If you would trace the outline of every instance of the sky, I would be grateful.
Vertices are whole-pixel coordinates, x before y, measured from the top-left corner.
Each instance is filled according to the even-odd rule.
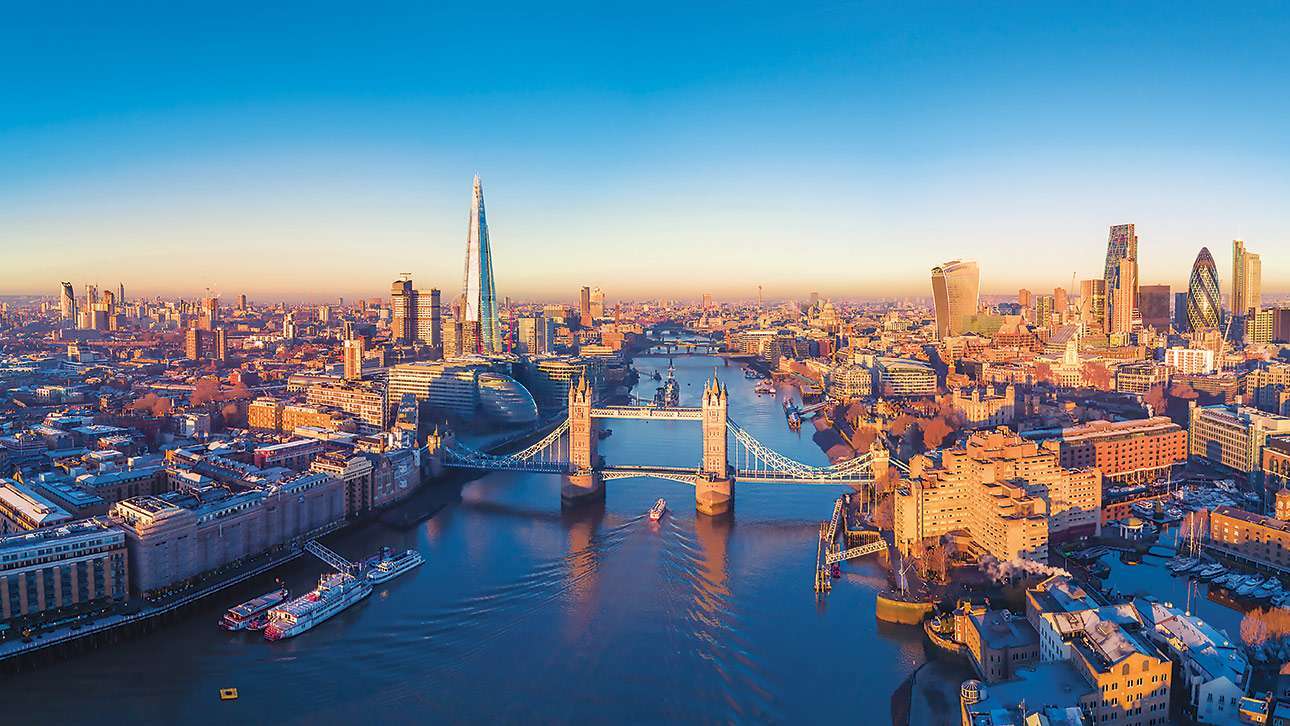
[[[1212,249],[1226,294],[1233,238],[1262,255],[1265,291],[1290,291],[1290,5],[1283,3],[531,3],[204,3],[56,2],[10,4],[0,25],[0,293],[55,293],[59,281],[127,287],[127,294],[248,296],[260,301],[384,296],[398,273],[411,272],[418,287],[461,288],[471,177],[483,178],[499,294],[517,299],[573,300],[580,285],[602,286],[608,299],[753,297],[761,284],[767,298],[927,296],[931,266],[956,257],[979,261],[983,293],[1042,290],[1101,275],[1108,226],[1132,221],[1140,236],[1140,281],[1182,287],[1200,246]]]

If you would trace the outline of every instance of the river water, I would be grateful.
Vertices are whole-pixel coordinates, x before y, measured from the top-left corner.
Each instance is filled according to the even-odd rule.
[[[189,616],[149,634],[0,681],[6,711],[36,722],[142,721],[315,723],[448,721],[811,722],[839,716],[852,723],[890,723],[890,694],[924,658],[919,630],[877,624],[873,593],[885,583],[877,563],[851,563],[830,595],[818,600],[811,586],[817,528],[843,488],[739,483],[733,517],[713,519],[694,514],[692,487],[656,478],[610,481],[604,506],[562,513],[557,476],[497,472],[462,485],[429,484],[447,504],[423,521],[399,528],[375,522],[327,538],[326,544],[352,558],[366,557],[383,545],[421,550],[426,565],[379,588],[370,599],[293,640],[268,644],[256,634],[226,634],[214,625],[224,608],[269,589],[276,575],[299,593],[310,587],[324,566],[308,556],[190,611]],[[705,379],[715,372],[730,388],[730,417],[771,448],[808,464],[828,463],[808,434],[788,431],[779,401],[755,394],[741,367],[710,356],[675,358],[683,405],[697,406]],[[700,440],[697,422],[601,421],[614,431],[600,446],[609,463],[698,466]],[[660,495],[668,500],[669,513],[656,525],[643,515]],[[639,357],[635,365],[644,373],[667,370],[667,358]],[[217,690],[238,687],[240,700],[221,703]],[[643,376],[637,395],[648,398],[657,384]]]

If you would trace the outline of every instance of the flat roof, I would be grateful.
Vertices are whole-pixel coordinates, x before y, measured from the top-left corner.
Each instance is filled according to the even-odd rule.
[[[34,522],[37,527],[44,527],[74,518],[66,510],[27,487],[11,480],[0,480],[0,500],[6,507],[19,513]]]

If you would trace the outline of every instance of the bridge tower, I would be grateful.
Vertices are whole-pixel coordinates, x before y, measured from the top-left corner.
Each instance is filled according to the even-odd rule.
[[[705,384],[701,408],[703,447],[702,468],[696,481],[696,510],[702,514],[715,515],[725,514],[734,507],[734,481],[729,469],[727,443],[728,395],[725,386],[719,382],[714,372],[713,379]]]
[[[600,462],[597,450],[597,437],[592,416],[593,391],[586,377],[582,375],[576,383],[571,381],[568,398],[570,471],[565,475],[561,493],[563,503],[569,505],[590,499],[600,499],[604,493],[603,479],[599,470]]]

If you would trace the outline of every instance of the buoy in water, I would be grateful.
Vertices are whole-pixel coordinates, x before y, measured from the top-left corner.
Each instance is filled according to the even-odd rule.
[[[226,701],[238,699],[238,690],[235,688],[223,688],[219,690],[219,695],[220,699]]]

